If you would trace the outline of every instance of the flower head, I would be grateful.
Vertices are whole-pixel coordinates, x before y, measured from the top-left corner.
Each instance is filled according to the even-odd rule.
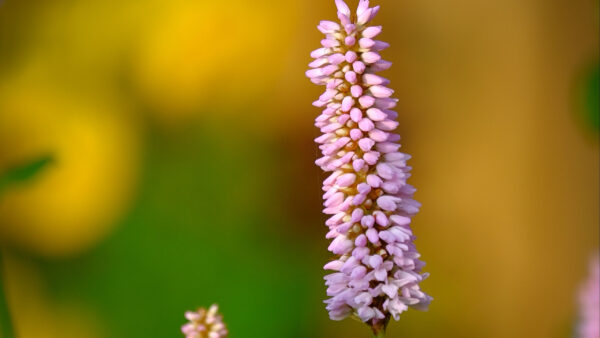
[[[590,274],[582,288],[579,295],[580,311],[580,320],[578,328],[578,338],[596,338],[600,337],[600,261],[598,255],[590,262]]]
[[[397,321],[401,313],[409,307],[425,310],[432,299],[420,290],[419,284],[427,275],[420,272],[423,265],[413,243],[415,238],[410,227],[411,217],[418,212],[420,204],[413,199],[414,188],[406,183],[411,168],[406,163],[410,156],[398,151],[400,136],[393,132],[397,127],[395,107],[397,100],[391,97],[394,91],[387,87],[389,81],[375,73],[389,68],[391,63],[382,59],[379,53],[388,47],[387,43],[375,39],[382,31],[381,26],[368,26],[379,10],[379,6],[370,8],[368,0],[361,0],[354,14],[343,0],[336,0],[339,22],[323,21],[317,27],[326,37],[321,41],[322,47],[312,52],[314,60],[306,74],[313,83],[326,86],[325,92],[312,104],[325,110],[316,119],[316,125],[323,134],[316,139],[323,156],[315,163],[331,175],[323,183],[325,213],[331,217],[325,223],[330,228],[326,238],[332,239],[329,249],[336,257],[324,267],[334,272],[325,277],[329,299],[325,301],[331,318],[338,321],[353,314],[374,328],[386,325],[391,316]]]
[[[186,319],[190,321],[187,324],[183,325],[181,329],[186,338],[227,338],[228,332],[222,320],[222,316],[218,314],[218,306],[214,304],[207,310],[201,307],[196,311],[189,311],[185,313]]]

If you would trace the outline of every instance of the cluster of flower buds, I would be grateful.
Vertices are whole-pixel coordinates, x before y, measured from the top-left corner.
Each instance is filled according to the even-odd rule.
[[[306,74],[313,83],[326,86],[325,92],[312,104],[325,110],[316,119],[316,126],[323,134],[316,139],[323,156],[315,163],[331,175],[323,182],[324,213],[331,216],[325,223],[330,228],[326,238],[332,239],[329,249],[336,257],[324,267],[334,272],[325,277],[329,299],[325,301],[331,318],[337,321],[353,315],[372,326],[385,326],[391,317],[398,321],[400,314],[408,308],[426,309],[432,298],[420,290],[419,283],[428,275],[420,273],[424,264],[414,246],[414,238],[410,225],[412,216],[418,212],[420,204],[413,199],[414,188],[406,183],[411,168],[406,163],[410,156],[398,151],[400,136],[394,132],[398,125],[396,112],[392,110],[398,101],[391,97],[394,91],[387,87],[390,81],[374,73],[390,68],[391,63],[382,59],[379,53],[388,47],[387,43],[375,39],[382,31],[381,26],[368,26],[379,10],[379,6],[369,8],[369,0],[361,0],[354,14],[343,0],[336,0],[339,22],[322,21],[317,28],[327,36],[321,41],[322,47],[312,52],[314,60]]]
[[[181,329],[186,338],[227,338],[228,332],[222,320],[222,316],[218,312],[218,306],[214,303],[208,310],[201,308],[196,311],[189,311],[185,313],[185,318],[190,321],[183,325]]]

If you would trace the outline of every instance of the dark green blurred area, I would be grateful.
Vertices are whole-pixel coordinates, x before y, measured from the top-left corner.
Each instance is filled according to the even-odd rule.
[[[584,96],[585,100],[584,99],[585,104],[587,120],[588,124],[597,132],[600,131],[600,64],[597,63],[591,70],[586,77],[586,88]]]
[[[316,321],[325,314],[318,296],[322,288],[319,266],[324,262],[323,247],[313,245],[320,240],[308,240],[306,236],[291,236],[286,230],[291,224],[281,218],[282,211],[273,207],[275,183],[286,185],[270,171],[277,159],[269,150],[270,145],[260,140],[245,138],[241,135],[215,135],[210,128],[194,127],[180,132],[175,138],[151,132],[147,148],[139,195],[132,210],[114,234],[97,248],[77,259],[41,262],[53,294],[59,301],[83,300],[104,312],[112,337],[177,337],[177,330],[184,321],[181,311],[218,302],[234,337],[318,337]]]
[[[3,189],[10,185],[15,183],[18,184],[26,181],[32,178],[41,171],[47,166],[51,164],[53,160],[51,156],[44,156],[20,167],[8,169],[6,172],[0,173],[0,195]]]

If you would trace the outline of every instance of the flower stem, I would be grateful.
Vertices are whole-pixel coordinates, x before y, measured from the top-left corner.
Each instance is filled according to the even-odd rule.
[[[389,322],[389,317],[387,317],[383,320],[377,322],[372,325],[371,328],[373,332],[374,338],[385,338],[386,329]]]
[[[377,338],[385,338],[385,330],[382,330],[378,332],[374,332],[374,336],[372,337]]]
[[[2,338],[14,338],[14,334],[9,309],[5,295],[5,287],[3,275],[4,270],[3,257],[3,250],[0,246],[0,333]]]

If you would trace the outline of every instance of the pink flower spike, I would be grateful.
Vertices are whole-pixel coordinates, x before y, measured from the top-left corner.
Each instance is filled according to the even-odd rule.
[[[334,256],[323,268],[334,271],[325,277],[329,299],[325,301],[331,319],[338,320],[353,316],[367,323],[378,336],[391,318],[398,320],[401,313],[410,308],[425,310],[432,298],[420,290],[419,282],[428,276],[420,271],[424,265],[415,247],[410,218],[419,211],[420,204],[412,199],[416,189],[406,182],[411,169],[406,163],[410,156],[399,152],[399,135],[392,132],[398,127],[398,113],[394,111],[398,100],[391,97],[394,91],[386,86],[391,82],[375,73],[391,68],[391,62],[383,60],[379,52],[387,48],[389,44],[373,39],[383,31],[380,26],[365,27],[379,11],[379,6],[369,8],[369,0],[360,0],[355,15],[343,0],[335,0],[340,23],[322,21],[317,28],[327,36],[322,42],[324,47],[310,53],[315,60],[309,64],[312,69],[305,73],[313,83],[325,86],[325,91],[313,105],[323,107],[323,112],[314,120],[322,135],[315,139],[323,156],[314,162],[325,171],[331,173],[323,182],[324,214],[329,215],[325,224],[330,228],[325,237],[331,240],[328,249]]]

